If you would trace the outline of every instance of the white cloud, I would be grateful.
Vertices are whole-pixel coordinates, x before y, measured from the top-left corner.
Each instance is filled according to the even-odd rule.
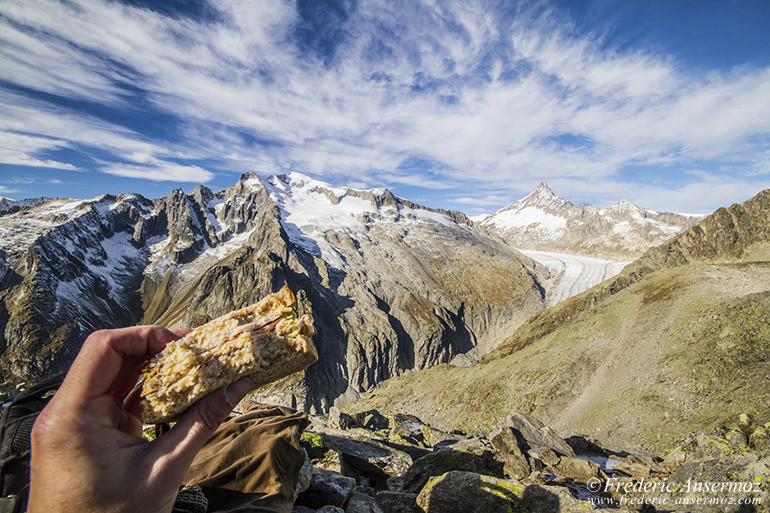
[[[0,185],[0,194],[13,194],[22,192],[16,189],[10,188]],[[9,199],[14,199],[12,198],[6,198]]]
[[[135,87],[142,91],[141,99],[176,120],[183,137],[173,143],[62,107],[18,94],[0,93],[0,131],[31,140],[14,143],[0,158],[5,163],[35,162],[53,167],[71,165],[40,157],[42,151],[63,148],[111,153],[104,172],[157,180],[209,181],[213,172],[191,163],[200,158],[217,163],[206,168],[271,172],[294,169],[345,182],[406,185],[449,190],[467,205],[493,206],[493,199],[520,193],[524,184],[544,179],[573,188],[616,193],[628,190],[628,176],[621,182],[618,171],[636,165],[696,166],[703,161],[742,163],[760,170],[768,168],[761,156],[770,139],[770,69],[737,68],[730,73],[701,73],[684,69],[672,58],[640,49],[629,51],[606,49],[599,34],[573,35],[559,15],[530,16],[522,9],[513,21],[503,22],[493,8],[475,2],[363,2],[342,26],[334,59],[326,62],[293,42],[294,30],[304,22],[290,2],[215,0],[219,18],[201,22],[100,0],[4,2],[0,30],[0,78],[15,85],[123,110],[137,109]],[[679,198],[676,204],[687,204],[680,194],[706,194],[693,203],[720,201],[706,190],[717,182],[732,187],[722,175],[683,176],[680,188],[672,189],[640,181],[633,186],[640,198]],[[397,169],[415,156],[437,164],[428,175],[414,177]],[[756,188],[756,182],[745,178],[742,185]]]
[[[67,143],[61,140],[32,136],[4,131],[0,131],[0,163],[12,165],[30,166],[50,168],[55,168],[67,170],[78,170],[73,164],[64,163],[48,159],[42,160],[29,155],[44,149],[55,149],[63,146]]]
[[[128,164],[122,163],[107,166],[103,168],[104,172],[112,175],[158,181],[174,181],[192,183],[206,183],[215,177],[213,173],[195,165],[185,165],[159,159],[147,153],[138,152],[128,155],[132,163]]]
[[[173,163],[160,161],[157,161],[151,165],[144,166],[130,165],[122,165],[118,164],[107,167],[103,170],[107,173],[119,176],[159,181],[172,181],[194,183],[206,183],[215,176],[211,172],[194,165],[181,165]]]

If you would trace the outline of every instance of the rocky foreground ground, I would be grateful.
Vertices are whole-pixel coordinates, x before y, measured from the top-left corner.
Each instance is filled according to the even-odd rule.
[[[471,437],[461,432],[443,433],[411,415],[383,415],[374,410],[350,416],[333,408],[329,415],[315,418],[300,440],[307,454],[294,513],[422,513],[567,512],[609,508],[618,510],[739,512],[770,511],[770,422],[762,426],[749,415],[742,415],[734,424],[706,433],[691,434],[661,456],[632,450],[619,452],[604,449],[595,439],[577,435],[564,438],[530,415],[514,414],[485,437]]]

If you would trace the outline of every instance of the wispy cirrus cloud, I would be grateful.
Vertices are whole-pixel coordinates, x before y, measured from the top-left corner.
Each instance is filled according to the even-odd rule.
[[[708,209],[715,198],[701,193],[713,186],[738,199],[769,176],[762,159],[770,143],[770,69],[744,67],[721,73],[685,69],[672,57],[641,48],[622,50],[605,45],[602,33],[579,33],[559,10],[477,2],[368,2],[334,11],[282,2],[211,1],[208,17],[174,16],[106,0],[31,0],[27,2],[4,2],[0,19],[0,78],[14,88],[0,95],[0,141],[5,141],[0,162],[67,169],[76,167],[55,155],[62,147],[90,156],[102,172],[155,180],[209,182],[217,172],[254,168],[265,173],[291,168],[343,183],[420,187],[447,191],[444,201],[483,208],[505,204],[543,178],[583,198],[633,191],[635,200],[660,209],[663,197],[684,209]],[[664,183],[639,176],[635,181],[629,169],[653,166],[678,175]],[[756,173],[736,176],[735,167],[753,168]],[[156,115],[167,121],[159,127],[152,123]]]

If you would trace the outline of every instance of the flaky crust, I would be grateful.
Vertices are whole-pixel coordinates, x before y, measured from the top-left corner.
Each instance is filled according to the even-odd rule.
[[[297,318],[293,306],[296,300],[290,289],[285,286],[278,292],[267,296],[254,305],[229,313],[199,327],[181,339],[169,343],[164,350],[153,358],[142,374],[143,423],[158,423],[172,421],[199,399],[218,388],[242,378],[249,378],[255,388],[304,369],[318,359],[317,352],[311,340],[316,331],[309,315]]]

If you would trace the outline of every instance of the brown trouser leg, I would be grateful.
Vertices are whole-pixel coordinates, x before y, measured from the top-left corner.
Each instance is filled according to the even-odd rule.
[[[252,403],[242,415],[224,422],[206,443],[194,460],[185,478],[185,485],[200,485],[209,501],[209,512],[238,512],[291,513],[294,500],[294,493],[304,458],[299,442],[300,433],[309,423],[306,415],[285,407],[264,405]]]

